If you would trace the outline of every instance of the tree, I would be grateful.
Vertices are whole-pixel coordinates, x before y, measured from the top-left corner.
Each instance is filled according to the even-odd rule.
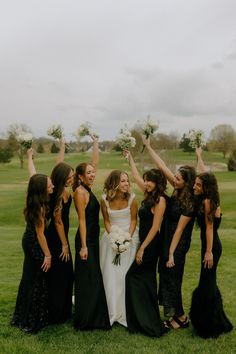
[[[190,140],[186,135],[184,132],[182,139],[181,137],[181,139],[179,144],[179,148],[180,148],[185,152],[191,152],[195,150],[188,144],[190,144]]]
[[[45,153],[44,148],[42,143],[39,143],[36,151],[38,152],[36,153],[44,153],[44,151]]]
[[[53,142],[51,148],[51,153],[58,153],[59,151],[59,147],[54,143],[56,142]]]
[[[13,157],[13,155],[12,151],[8,148],[0,148],[0,163],[8,163],[10,162],[12,157]]]
[[[210,149],[213,150],[218,151],[223,153],[223,157],[225,158],[227,153],[228,153],[234,149],[236,145],[236,134],[234,130],[231,125],[225,124],[220,124],[215,127],[211,130],[210,137],[208,144]]]
[[[18,156],[20,160],[20,167],[23,168],[24,159],[25,149],[18,141],[17,139],[19,135],[19,134],[26,133],[31,133],[31,131],[29,127],[27,125],[23,124],[13,124],[11,125],[10,125],[7,132],[8,138],[7,137],[8,145],[7,143],[8,148],[13,152],[11,153],[17,153]]]
[[[236,150],[234,150],[231,154],[228,161],[228,170],[231,171],[236,171]]]

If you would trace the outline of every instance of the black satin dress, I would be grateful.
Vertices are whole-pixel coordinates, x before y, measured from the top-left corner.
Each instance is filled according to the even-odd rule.
[[[43,271],[41,268],[44,260],[44,254],[38,242],[36,231],[34,226],[27,224],[26,229],[23,235],[22,244],[24,255],[23,272],[19,287],[18,292],[14,314],[10,324],[13,325],[28,333],[36,333],[48,324],[48,273]]]
[[[216,273],[217,267],[222,251],[222,246],[217,231],[221,221],[221,217],[215,218],[213,228],[213,246],[212,250],[213,256],[213,266],[211,269],[205,268],[203,261],[206,249],[206,232],[205,217],[204,213],[199,213],[197,216],[197,220],[201,230],[201,241],[202,245],[201,252],[201,269],[200,278],[198,286],[193,292],[190,313],[191,322],[197,334],[203,338],[215,338],[224,333],[231,331],[233,327],[229,320],[226,316],[223,307],[222,299],[216,280]]]
[[[52,257],[52,263],[50,271],[48,275],[49,277],[49,324],[63,323],[70,319],[72,315],[72,302],[73,282],[74,278],[72,256],[70,251],[70,260],[66,262],[61,260],[60,255],[62,251],[62,244],[56,229],[53,214],[53,210],[51,210],[51,220],[46,233],[47,241]],[[70,196],[67,202],[62,201],[62,205],[61,216],[64,227],[66,238],[69,246],[68,236],[69,226],[69,214],[72,198]]]
[[[155,237],[145,249],[142,263],[139,265],[134,261],[126,275],[126,308],[127,326],[130,333],[141,333],[153,337],[159,337],[166,332],[162,321],[161,321],[158,304],[156,270],[158,258],[158,253],[160,238],[159,231]],[[153,223],[153,214],[150,207],[146,205],[142,205],[139,210],[139,216],[140,220],[139,229],[140,244],[144,241]]]
[[[160,280],[159,287],[159,303],[164,306],[164,312],[165,316],[173,316],[174,314],[178,317],[184,314],[184,311],[182,301],[182,285],[184,270],[186,254],[190,248],[191,238],[194,222],[194,210],[185,210],[181,207],[178,199],[172,196],[168,202],[166,216],[166,220],[162,247],[159,264],[159,276]],[[192,218],[186,226],[174,253],[175,266],[171,268],[165,267],[169,257],[169,248],[181,215],[187,216]]]
[[[75,303],[74,328],[78,330],[86,330],[101,329],[106,330],[111,328],[109,319],[108,310],[105,293],[99,259],[99,234],[100,230],[99,223],[99,215],[100,205],[92,191],[86,185],[82,185],[90,194],[88,203],[85,210],[86,226],[86,242],[88,250],[88,256],[87,260],[81,260],[79,253],[81,246],[80,231],[78,227],[75,239],[75,248],[76,252],[75,257]]]

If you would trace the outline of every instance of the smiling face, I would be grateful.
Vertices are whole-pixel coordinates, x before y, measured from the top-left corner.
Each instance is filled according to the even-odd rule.
[[[79,175],[80,180],[86,185],[89,187],[91,187],[93,185],[95,177],[95,170],[93,166],[91,165],[87,165],[85,171],[84,175]]]
[[[194,186],[193,187],[194,191],[194,195],[199,195],[203,194],[203,188],[201,179],[198,177],[196,177]]]
[[[174,177],[174,188],[176,189],[180,189],[184,188],[185,182],[180,172],[178,171],[177,171]]]
[[[127,193],[129,190],[129,181],[128,176],[124,173],[123,172],[120,176],[120,180],[119,187],[118,186],[119,191],[123,193]]]
[[[156,187],[156,183],[152,181],[148,180],[145,178],[144,177],[144,182],[145,188],[148,193],[151,193]]]

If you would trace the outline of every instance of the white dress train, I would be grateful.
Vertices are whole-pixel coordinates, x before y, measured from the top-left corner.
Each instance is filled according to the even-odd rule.
[[[139,243],[138,229],[137,227],[133,235],[130,247],[120,255],[120,265],[111,264],[116,254],[112,249],[109,240],[109,236],[107,232],[104,233],[100,241],[100,264],[102,273],[106,296],[111,326],[116,321],[127,328],[125,302],[125,277],[128,270],[134,260]],[[131,204],[135,196],[133,193],[128,200],[128,205],[125,209],[115,210],[111,209],[105,195],[102,196],[103,199],[106,205],[111,225],[117,225],[123,230],[127,232],[129,231],[131,216]]]

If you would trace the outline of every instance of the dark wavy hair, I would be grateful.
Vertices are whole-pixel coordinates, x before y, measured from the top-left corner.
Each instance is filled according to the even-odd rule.
[[[124,174],[128,177],[128,181],[129,181],[129,177],[127,173],[121,170],[113,170],[108,176],[105,181],[104,183],[104,187],[103,189],[106,195],[106,199],[109,201],[111,201],[115,199],[117,192],[118,188],[120,184],[121,175]],[[130,196],[130,192],[125,192],[123,198],[124,200],[128,200]]]
[[[49,209],[48,205],[49,197],[47,189],[48,177],[43,174],[35,174],[30,178],[27,191],[26,203],[26,207],[24,209],[24,215],[26,222],[32,225],[40,226],[41,222],[40,219],[42,208],[44,216],[45,216]]]
[[[205,199],[209,199],[210,203],[210,210],[208,214],[208,218],[211,223],[214,219],[215,213],[217,208],[220,204],[220,197],[218,189],[218,184],[216,178],[214,174],[208,172],[204,172],[196,176],[201,180],[202,184],[203,193],[201,196],[197,197],[198,203],[198,205],[201,211],[203,211],[203,202]]]
[[[145,191],[144,196],[145,197],[143,201],[142,200],[142,205],[144,204],[149,206],[152,207],[157,203],[159,202],[161,196],[165,196],[165,192],[167,187],[167,180],[164,174],[161,170],[157,169],[152,169],[147,171],[143,174],[143,178],[144,180],[154,182],[156,186],[154,190],[150,192]]]
[[[195,181],[196,175],[196,171],[194,167],[187,165],[182,165],[178,170],[178,171],[181,175],[185,183],[183,188],[181,189],[175,189],[173,193],[178,199],[182,208],[186,209],[193,210],[194,206],[194,199],[193,194],[194,196],[193,188]]]
[[[71,166],[66,163],[62,162],[59,162],[53,169],[51,175],[51,179],[54,186],[53,192],[51,196],[50,197],[50,205],[53,211],[61,206],[62,196],[63,191],[66,185],[66,182],[70,174],[73,169]]]

